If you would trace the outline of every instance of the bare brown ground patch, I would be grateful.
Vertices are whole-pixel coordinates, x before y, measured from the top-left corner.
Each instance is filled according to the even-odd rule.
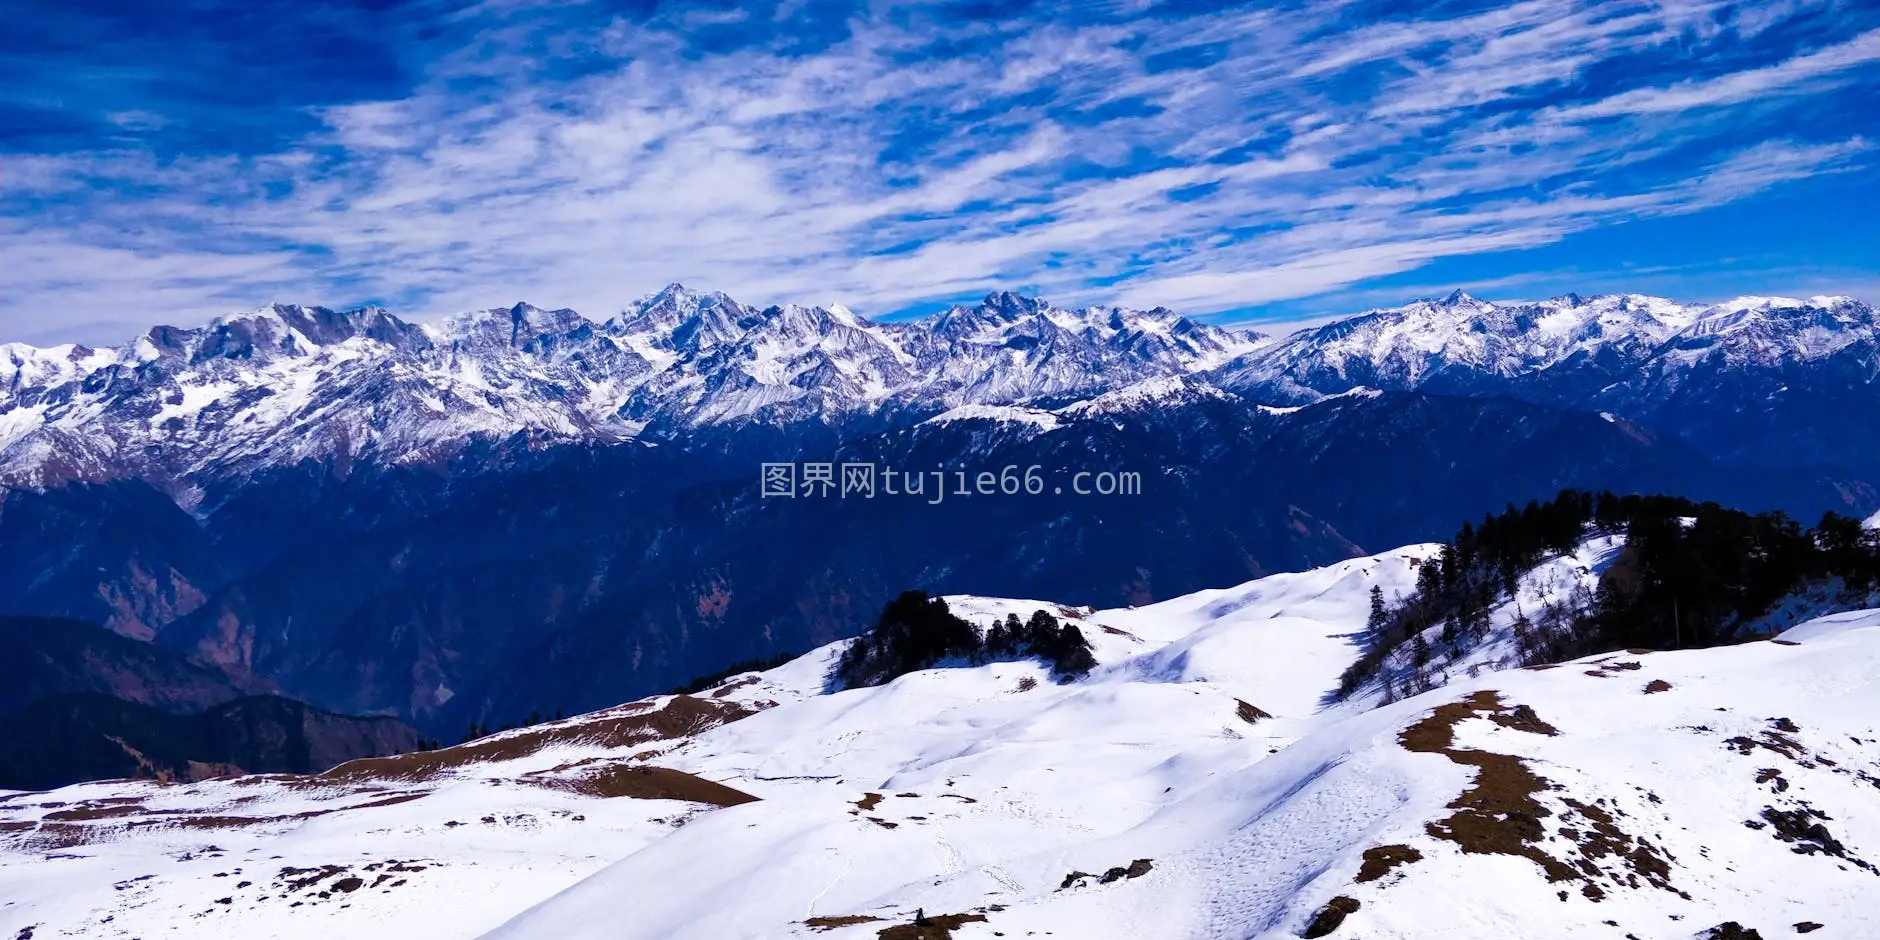
[[[140,815],[147,811],[140,805],[119,803],[114,805],[85,804],[70,809],[58,810],[47,814],[42,818],[49,821],[86,821]]]
[[[1358,900],[1342,895],[1332,899],[1318,912],[1301,935],[1308,940],[1327,936],[1337,929],[1348,915],[1354,913],[1362,907]]]
[[[1101,875],[1075,870],[1067,874],[1060,884],[1059,891],[1082,886],[1084,882],[1094,878],[1100,884],[1110,884],[1121,880],[1139,878],[1153,870],[1153,859],[1134,859],[1128,866],[1114,866],[1108,869]]]
[[[718,687],[711,693],[713,698],[722,698],[740,688],[755,684],[761,681],[760,677],[753,675],[732,681]]]
[[[814,929],[826,931],[860,924],[880,921],[882,918],[869,915],[842,915],[838,916],[823,916],[811,917],[802,923]]]
[[[1648,840],[1625,833],[1616,820],[1621,810],[1602,799],[1589,803],[1564,797],[1568,809],[1562,817],[1558,835],[1572,843],[1579,855],[1569,861],[1554,857],[1539,846],[1547,835],[1545,821],[1555,814],[1537,799],[1538,794],[1555,787],[1515,756],[1454,747],[1454,727],[1469,717],[1485,717],[1501,726],[1529,733],[1551,735],[1559,732],[1525,706],[1506,706],[1497,692],[1486,690],[1437,708],[1429,717],[1405,730],[1400,740],[1407,750],[1441,753],[1478,771],[1473,785],[1449,805],[1458,812],[1426,826],[1430,836],[1457,843],[1465,853],[1518,855],[1534,862],[1551,882],[1583,880],[1582,895],[1597,902],[1606,896],[1600,881],[1630,888],[1649,886],[1690,897],[1670,884],[1671,864],[1677,860]]]
[[[1663,679],[1655,679],[1647,683],[1643,688],[1644,694],[1653,694],[1665,692],[1670,690],[1674,687]]]
[[[1739,735],[1724,739],[1725,746],[1743,755],[1752,755],[1758,749],[1767,750],[1787,758],[1800,767],[1808,769],[1823,768],[1880,789],[1880,778],[1857,765],[1846,765],[1826,755],[1812,751],[1797,738],[1803,730],[1790,719],[1780,717],[1769,720],[1771,728],[1754,737]],[[1759,772],[1758,783],[1766,782],[1761,774],[1779,775],[1779,771],[1765,768]],[[1694,730],[1707,731],[1711,729],[1701,726]],[[1854,743],[1862,743],[1860,738],[1854,737]]]
[[[952,940],[953,931],[968,923],[989,921],[985,914],[971,913],[918,916],[912,923],[892,926],[880,930],[876,936],[881,940]]]
[[[1806,803],[1798,801],[1797,808],[1788,810],[1765,807],[1761,815],[1774,837],[1791,845],[1791,850],[1797,854],[1808,855],[1820,854],[1844,860],[1872,874],[1880,874],[1880,868],[1848,852],[1844,844],[1834,837],[1824,823],[1832,818]]]
[[[873,792],[867,792],[861,799],[854,801],[854,805],[862,812],[868,812],[873,811],[883,798],[882,794]]]
[[[61,850],[100,841],[95,827],[74,823],[41,823],[28,830],[20,831],[10,841],[11,847],[24,852],[40,852]]]
[[[1541,719],[1529,705],[1520,704],[1507,711],[1497,711],[1486,714],[1489,720],[1500,726],[1513,730],[1548,736],[1556,736],[1560,733],[1556,728]]]
[[[1792,721],[1785,717],[1771,720],[1772,729],[1763,731],[1757,738],[1739,735],[1725,740],[1725,745],[1743,755],[1749,755],[1759,748],[1768,750],[1781,755],[1806,768],[1813,768],[1816,764],[1813,756],[1793,735],[1799,733],[1801,729]]]
[[[1586,671],[1586,675],[1596,677],[1612,677],[1622,672],[1636,671],[1642,669],[1642,664],[1635,661],[1622,661],[1616,662],[1598,663],[1596,669]]]
[[[1589,881],[1604,874],[1618,884],[1637,889],[1645,884],[1682,895],[1670,882],[1670,863],[1673,859],[1664,851],[1642,837],[1634,837],[1624,832],[1618,825],[1613,811],[1566,797],[1565,802],[1584,823],[1582,827],[1561,829],[1562,835],[1575,840],[1580,854],[1579,867],[1589,880],[1584,893],[1598,901],[1604,893]],[[1600,866],[1601,861],[1609,858],[1620,864],[1614,872],[1604,872]]]
[[[270,816],[198,814],[182,809],[153,810],[127,804],[110,807],[94,807],[87,804],[49,814],[39,823],[0,824],[0,833],[13,835],[12,844],[19,849],[37,851],[54,850],[110,841],[141,830],[180,828],[198,830],[234,829],[268,825],[290,824],[335,813],[394,805],[422,798],[426,793],[399,793],[365,802]]]
[[[1421,852],[1411,846],[1397,844],[1377,846],[1368,849],[1363,853],[1360,871],[1354,880],[1355,883],[1367,883],[1384,877],[1395,868],[1420,861],[1423,857]]]
[[[1137,878],[1147,874],[1153,869],[1152,859],[1134,859],[1129,866],[1114,866],[1107,870],[1099,879],[1099,883],[1108,884],[1120,880]]]
[[[557,723],[431,751],[353,761],[305,780],[311,785],[368,780],[423,781],[468,765],[523,759],[549,746],[574,745],[624,749],[651,741],[687,737],[748,716],[757,711],[736,703],[678,695],[656,709],[649,703],[634,703],[590,718]]]
[[[1249,724],[1256,724],[1260,721],[1272,718],[1271,714],[1243,700],[1236,699],[1237,705],[1236,713],[1240,719]]]
[[[1760,932],[1752,928],[1747,928],[1734,921],[1729,921],[1710,928],[1698,935],[1699,940],[1763,940]]]
[[[759,798],[731,787],[674,769],[642,765],[612,764],[575,777],[522,777],[524,783],[597,798],[669,799],[724,807],[757,801]]]
[[[1477,768],[1476,780],[1448,807],[1457,811],[1448,818],[1428,823],[1425,829],[1432,837],[1455,843],[1466,853],[1511,855],[1528,858],[1541,868],[1550,882],[1578,878],[1576,871],[1537,847],[1546,835],[1542,820],[1554,814],[1535,799],[1550,783],[1532,771],[1521,758],[1484,751],[1454,748],[1454,727],[1462,721],[1480,715],[1492,716],[1514,711],[1503,704],[1497,691],[1481,690],[1464,699],[1437,707],[1431,715],[1406,729],[1399,738],[1405,750],[1442,754],[1457,763]],[[1531,726],[1551,728],[1534,715],[1531,721],[1510,714],[1508,727],[1529,731]]]

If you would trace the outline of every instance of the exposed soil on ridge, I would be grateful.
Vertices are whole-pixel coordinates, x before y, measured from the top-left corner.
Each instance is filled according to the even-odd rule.
[[[393,757],[358,759],[307,779],[311,782],[348,782],[373,779],[423,781],[466,765],[514,760],[526,757],[552,745],[583,745],[607,748],[627,748],[650,741],[678,738],[693,735],[756,713],[743,705],[679,694],[655,709],[650,702],[635,703],[602,713],[603,717],[568,721],[509,733],[437,750],[410,753]]]
[[[529,784],[600,798],[669,799],[726,807],[758,801],[757,797],[731,787],[674,769],[642,765],[611,764],[577,777],[567,778],[521,777]]]
[[[1257,724],[1259,721],[1272,718],[1271,714],[1243,700],[1236,699],[1237,705],[1237,714],[1239,718],[1249,724]]]
[[[1337,929],[1348,915],[1362,908],[1358,900],[1342,895],[1332,899],[1320,910],[1301,935],[1308,940],[1327,936]]]
[[[1423,856],[1420,851],[1410,846],[1398,844],[1377,846],[1368,849],[1363,853],[1361,868],[1353,883],[1366,883],[1382,878],[1397,867],[1414,863],[1421,860]]]
[[[1576,847],[1578,858],[1558,859],[1540,847],[1548,835],[1545,821],[1556,814],[1536,798],[1544,791],[1559,788],[1533,771],[1522,757],[1454,747],[1454,727],[1464,720],[1479,716],[1512,730],[1551,736],[1560,733],[1526,705],[1505,705],[1497,691],[1483,690],[1440,707],[1402,733],[1399,741],[1406,750],[1441,754],[1478,770],[1473,784],[1448,806],[1457,812],[1425,827],[1430,836],[1457,844],[1465,853],[1514,855],[1532,860],[1551,882],[1583,880],[1582,895],[1599,902],[1606,893],[1600,882],[1631,888],[1648,886],[1690,897],[1670,884],[1671,866],[1677,859],[1647,840],[1627,834],[1617,822],[1623,811],[1603,798],[1588,802],[1567,798],[1557,833]]]
[[[877,935],[880,940],[951,940],[954,930],[968,923],[989,921],[985,915],[974,913],[918,916],[913,923],[891,926],[880,930]]]
[[[805,925],[814,929],[825,931],[872,922],[879,922],[881,918],[869,915],[841,915],[837,916],[815,916],[803,921]]]

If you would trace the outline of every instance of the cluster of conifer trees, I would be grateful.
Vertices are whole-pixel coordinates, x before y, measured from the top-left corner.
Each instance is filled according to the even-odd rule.
[[[1754,514],[1675,497],[1628,495],[1566,490],[1553,499],[1485,517],[1479,526],[1465,523],[1433,559],[1420,567],[1415,591],[1391,603],[1373,589],[1367,653],[1347,670],[1339,691],[1346,696],[1383,672],[1394,651],[1403,650],[1412,671],[1394,691],[1410,695],[1430,685],[1427,673],[1440,660],[1457,658],[1484,638],[1490,612],[1513,596],[1520,575],[1551,555],[1571,552],[1591,534],[1625,534],[1625,547],[1597,580],[1597,588],[1533,611],[1521,610],[1513,623],[1521,665],[1561,661],[1600,652],[1637,647],[1660,649],[1705,647],[1758,638],[1757,623],[1783,599],[1813,585],[1833,589],[1848,597],[1863,597],[1880,583],[1880,540],[1856,520],[1829,512],[1814,528],[1805,528],[1779,511]]]
[[[1021,622],[1015,613],[990,625],[983,633],[974,624],[953,614],[943,598],[931,598],[921,591],[908,591],[888,602],[874,628],[857,638],[840,656],[829,678],[833,686],[849,688],[880,685],[908,672],[931,668],[951,659],[973,664],[1037,656],[1063,682],[1083,675],[1096,665],[1089,642],[1074,624],[1061,623],[1045,609],[1034,612],[1029,619]]]

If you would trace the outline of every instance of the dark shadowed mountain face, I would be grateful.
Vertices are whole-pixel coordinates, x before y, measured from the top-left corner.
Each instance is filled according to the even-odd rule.
[[[24,612],[67,617],[104,625],[127,637],[150,640],[166,625],[194,610],[225,577],[211,535],[165,494],[138,480],[122,480],[100,484],[79,484],[42,491],[0,490],[0,597],[6,598],[3,612]]]
[[[0,713],[10,712],[41,698],[78,693],[96,693],[174,713],[194,712],[247,695],[269,690],[266,684],[255,680],[236,680],[218,670],[195,663],[179,653],[159,645],[129,639],[109,631],[77,621],[42,617],[0,617]]]
[[[225,703],[193,715],[175,715],[144,705],[90,692],[47,697],[0,717],[0,789],[47,789],[84,780],[131,778],[178,781],[244,773],[307,773],[321,771],[351,759],[404,753],[419,746],[418,732],[392,718],[348,718],[276,696],[254,696]]]

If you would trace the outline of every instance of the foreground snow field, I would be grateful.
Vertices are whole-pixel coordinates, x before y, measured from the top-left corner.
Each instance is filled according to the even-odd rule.
[[[107,782],[0,799],[0,937],[120,937],[756,938],[1035,937],[1081,938],[1406,937],[1691,937],[1730,921],[1768,936],[1876,937],[1880,926],[1880,610],[1816,618],[1773,641],[1704,651],[1619,653],[1543,669],[1498,671],[1492,643],[1444,688],[1376,709],[1374,695],[1332,706],[1325,696],[1356,653],[1371,586],[1408,593],[1427,544],[1125,611],[1072,611],[1047,602],[954,597],[953,610],[978,623],[1044,608],[1080,624],[1102,665],[1085,680],[1061,686],[1031,661],[924,670],[880,687],[824,695],[820,682],[840,644],[692,697],[662,697],[429,754],[347,765],[319,777],[246,778],[189,785]],[[1537,598],[1590,575],[1612,548],[1598,544],[1542,568],[1524,589]]]

